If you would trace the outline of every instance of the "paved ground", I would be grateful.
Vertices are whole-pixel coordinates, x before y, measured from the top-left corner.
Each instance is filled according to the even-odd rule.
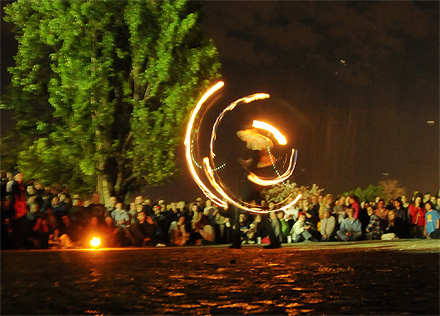
[[[26,251],[1,251],[1,314],[27,315],[80,314],[84,315],[115,314],[131,315],[136,314],[174,314],[216,314],[220,315],[243,314],[314,314],[337,315],[345,314],[358,315],[439,315],[439,265],[440,243],[432,240],[402,240],[386,242],[326,243],[290,244],[280,249],[266,250],[259,245],[245,246],[240,250],[231,250],[224,246],[168,248]]]

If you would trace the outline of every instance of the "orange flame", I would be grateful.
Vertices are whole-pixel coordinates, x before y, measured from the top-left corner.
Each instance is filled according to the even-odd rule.
[[[101,243],[101,239],[98,237],[93,237],[90,241],[90,245],[95,248],[99,247]]]

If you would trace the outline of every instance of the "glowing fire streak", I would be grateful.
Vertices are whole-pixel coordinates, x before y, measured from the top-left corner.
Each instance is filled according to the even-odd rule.
[[[184,143],[186,148],[185,148],[187,164],[190,170],[192,176],[195,181],[204,194],[216,204],[221,207],[227,207],[227,204],[209,190],[201,180],[198,176],[191,158],[191,131],[193,127],[196,116],[200,110],[202,106],[211,95],[224,86],[224,82],[220,81],[208,90],[202,97],[192,112],[190,118],[187,129]]]
[[[268,211],[263,209],[259,207],[248,207],[245,205],[239,203],[233,199],[230,198],[228,194],[226,194],[216,180],[215,181],[214,173],[210,165],[208,156],[203,159],[204,165],[205,173],[212,186],[229,202],[233,205],[237,207],[246,211],[258,213],[276,212],[282,210],[288,209],[298,202],[302,195],[300,194],[290,203],[282,207]]]
[[[264,179],[259,177],[254,173],[250,172],[250,173],[247,178],[252,182],[258,185],[263,186],[268,186],[277,184],[286,180],[292,175],[296,164],[296,154],[295,149],[292,149],[292,154],[290,158],[289,166],[286,172],[282,175],[273,179]],[[295,155],[295,162],[293,162],[293,158]]]
[[[285,137],[278,129],[271,125],[265,122],[257,121],[259,120],[254,120],[252,126],[256,128],[261,129],[268,131],[273,135],[280,145],[286,145],[287,143],[287,141]]]
[[[245,103],[249,103],[254,101],[259,100],[270,98],[270,94],[261,93],[257,93],[243,98],[241,98],[233,102],[220,113],[215,122],[212,129],[210,145],[210,154],[213,159],[215,155],[213,148],[214,148],[214,143],[216,139],[216,131],[219,124],[222,119],[226,113],[226,112],[231,111],[239,104],[243,102]]]
[[[210,190],[205,185],[198,175],[194,166],[193,159],[191,141],[191,136],[196,117],[203,105],[210,96],[224,86],[224,82],[220,81],[208,90],[202,97],[192,112],[188,124],[184,143],[187,162],[188,167],[194,180],[205,195],[216,204],[221,207],[227,208],[228,204]],[[213,169],[210,164],[210,158],[203,158],[204,166],[204,170],[207,177],[212,186],[217,192],[221,196],[227,201],[233,205],[246,211],[262,213],[273,212],[289,208],[298,202],[301,197],[301,193],[291,202],[284,206],[270,211],[264,210],[262,208],[240,201],[240,203],[225,193],[221,185],[216,181]],[[210,154],[212,163],[214,164],[213,159],[215,155],[213,148],[216,137],[216,130],[225,113],[232,110],[240,103],[249,103],[256,100],[269,98],[270,96],[264,93],[258,93],[237,100],[224,109],[217,118],[212,130],[210,146]],[[264,185],[270,185],[282,182],[292,175],[296,162],[296,153],[293,148],[288,170],[283,175],[273,179],[262,179],[252,173],[248,176],[252,179]],[[258,121],[254,121],[254,127],[266,130],[272,133],[280,144],[285,145],[287,142],[284,136],[274,127],[267,123]],[[295,162],[292,161],[295,156]]]
[[[100,238],[98,237],[93,237],[90,241],[90,245],[95,248],[100,246],[101,242]]]

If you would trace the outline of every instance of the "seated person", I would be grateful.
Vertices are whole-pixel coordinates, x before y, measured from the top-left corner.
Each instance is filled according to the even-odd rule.
[[[317,241],[309,231],[312,228],[308,225],[306,225],[306,216],[304,212],[300,212],[298,215],[298,219],[296,223],[293,226],[290,232],[292,239],[293,242],[312,241]]]
[[[100,241],[102,242],[104,247],[112,247],[116,246],[117,232],[118,230],[114,224],[112,217],[110,215],[105,217],[105,224],[102,228],[102,234],[103,240]]]
[[[60,228],[60,236],[64,235],[64,234],[68,236],[71,241],[75,243],[78,242],[79,238],[79,229],[77,225],[71,221],[70,217],[67,214],[62,216],[62,224]]]
[[[146,246],[155,246],[157,242],[156,241],[157,226],[154,222],[151,216],[146,216],[145,211],[140,211],[142,212],[137,213],[137,218],[138,222],[130,226],[130,230],[132,235],[134,239],[134,245],[137,246],[145,245]]]
[[[206,215],[202,215],[200,220],[194,224],[194,228],[191,230],[190,235],[189,245],[214,244],[215,240],[215,235],[213,227],[210,224],[208,217]]]
[[[323,215],[323,219],[321,219],[321,226],[320,228],[322,237],[321,241],[329,241],[333,239],[334,237],[336,220],[334,216],[331,216],[331,210],[332,209],[329,208],[325,209]]]
[[[211,224],[208,217],[209,216],[203,215],[202,220],[199,222],[200,226],[200,234],[202,237],[202,244],[204,245],[208,245],[215,244],[215,233],[214,228]]]
[[[256,238],[260,237],[262,240],[267,239],[270,243],[263,247],[269,249],[280,248],[281,244],[278,237],[275,235],[274,230],[271,223],[268,219],[269,216],[266,214],[257,214],[254,219],[252,231],[256,228],[256,231],[252,238]]]
[[[117,240],[118,246],[124,247],[129,242],[133,243],[134,241],[130,233],[129,228],[130,224],[130,220],[128,212],[122,208],[123,204],[119,202],[116,205],[116,209],[110,214],[113,219],[116,227],[118,229],[117,234]]]
[[[365,239],[370,240],[379,240],[381,239],[382,231],[382,227],[380,218],[378,217],[371,206],[368,206],[367,210],[369,217],[370,215],[370,220],[368,225],[366,229]]]
[[[384,234],[394,233],[398,238],[403,238],[405,234],[405,225],[401,218],[397,217],[397,212],[394,210],[390,210],[388,214],[388,226],[384,229]]]
[[[186,244],[189,240],[189,232],[186,231],[185,218],[186,217],[183,216],[179,217],[177,223],[176,221],[172,222],[169,229],[169,233],[170,245],[173,246],[182,246]]]
[[[340,240],[345,241],[352,241],[361,239],[362,235],[361,224],[359,220],[355,218],[354,217],[354,209],[350,207],[346,211],[348,218],[344,219],[339,230],[337,231],[337,235]]]
[[[251,223],[249,222],[247,214],[243,213],[242,213],[240,214],[239,215],[239,223],[241,236],[241,240],[242,244],[248,243],[249,239],[248,233],[250,232],[250,225]]]
[[[111,213],[111,217],[112,217],[115,223],[116,227],[120,228],[124,228],[129,226],[130,220],[128,212],[123,209],[123,204],[119,202],[119,203],[116,204],[116,209]]]
[[[49,233],[49,227],[47,224],[47,219],[43,217],[39,216],[36,219],[36,221],[31,233],[31,238],[33,242],[33,247],[36,249],[45,249],[48,247]]]
[[[282,239],[283,243],[287,241],[287,236],[289,235],[291,228],[290,228],[288,220],[284,217],[286,217],[284,211],[282,210],[276,213],[281,225]]]

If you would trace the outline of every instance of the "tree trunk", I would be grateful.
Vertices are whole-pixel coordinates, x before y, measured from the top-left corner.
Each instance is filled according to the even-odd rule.
[[[98,172],[97,179],[97,187],[96,191],[100,194],[100,203],[104,204],[105,205],[109,205],[109,200],[112,191],[111,184],[109,183],[107,175],[101,172]]]

